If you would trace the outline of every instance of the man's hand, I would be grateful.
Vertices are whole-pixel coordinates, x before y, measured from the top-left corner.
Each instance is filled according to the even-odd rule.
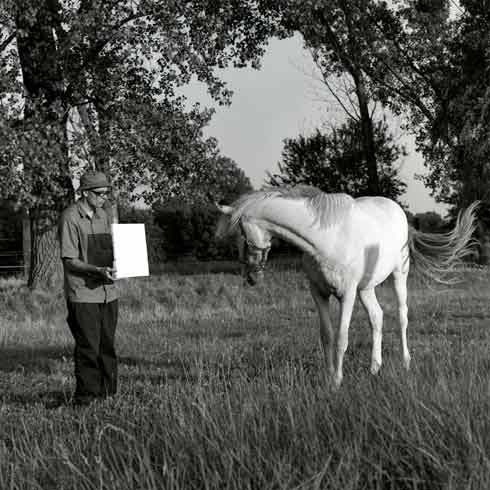
[[[63,258],[64,263],[69,270],[89,276],[102,278],[107,281],[113,282],[116,278],[116,269],[112,267],[99,267],[74,258]]]
[[[112,281],[116,280],[116,269],[112,267],[99,267],[98,270],[99,273],[104,279]]]

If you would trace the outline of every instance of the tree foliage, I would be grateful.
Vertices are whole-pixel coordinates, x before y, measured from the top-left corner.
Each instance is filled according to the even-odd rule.
[[[438,121],[444,132],[445,140],[439,140],[437,145],[430,144],[428,138],[421,139],[423,149],[432,172],[427,183],[439,199],[452,205],[466,205],[473,200],[478,199],[484,201],[484,208],[490,206],[490,36],[490,4],[486,2],[462,1],[461,5],[464,10],[457,22],[449,54],[450,67],[447,74],[447,100],[438,107]]]
[[[376,52],[376,64],[365,68],[366,74],[371,79],[376,97],[396,113],[405,115],[408,128],[415,134],[418,148],[424,155],[429,172],[424,181],[438,201],[449,203],[457,209],[476,199],[487,199],[488,189],[489,135],[488,131],[490,91],[489,62],[490,57],[489,44],[490,11],[488,2],[461,1],[454,14],[450,15],[449,2],[441,0],[436,2],[398,0],[391,5],[381,2],[378,7],[379,22],[373,25],[383,36],[383,49]]]
[[[444,232],[448,231],[449,223],[444,220],[441,215],[433,211],[429,211],[422,213],[417,213],[409,217],[409,224],[418,230],[429,233],[433,233]]]
[[[1,138],[2,182],[17,196],[25,197],[27,206],[34,195],[40,201],[58,199],[56,189],[44,190],[42,195],[36,195],[36,185],[31,185],[24,172],[29,168],[44,168],[43,181],[50,180],[51,174],[75,173],[80,166],[93,166],[109,172],[124,191],[131,192],[143,184],[150,185],[144,196],[150,200],[168,186],[178,193],[187,190],[187,177],[204,168],[204,160],[215,158],[216,146],[202,137],[202,129],[211,115],[197,106],[188,110],[177,90],[194,78],[206,84],[213,97],[221,103],[229,103],[231,93],[217,75],[215,69],[230,66],[258,65],[265,44],[274,26],[272,20],[264,15],[264,8],[252,0],[215,2],[204,0],[187,1],[149,0],[141,1],[117,0],[45,0],[41,1],[7,0],[0,7],[0,24],[3,34],[0,70],[2,96],[17,99],[20,103],[3,113],[2,130],[13,138]],[[62,128],[57,146],[43,131],[47,125],[51,121],[52,133]],[[38,134],[27,140],[24,122],[31,117]],[[15,154],[16,144],[7,143],[21,138],[30,149]],[[62,150],[56,154],[37,155],[37,150],[45,146]],[[70,167],[66,167],[66,146],[70,146]]]
[[[230,203],[237,199],[240,195],[253,190],[251,182],[242,169],[237,166],[234,161],[227,157],[216,155],[211,164],[212,172],[206,172],[206,179],[201,182],[203,189],[206,189],[206,194],[209,200],[213,202],[219,202]]]
[[[282,155],[282,162],[278,163],[279,173],[275,174],[269,174],[269,184],[274,185],[287,185],[306,184],[315,186],[326,192],[344,192],[354,196],[369,195],[369,186],[367,168],[367,163],[361,142],[362,138],[359,126],[352,120],[338,128],[334,128],[329,134],[323,134],[318,130],[310,136],[300,136],[294,139],[285,139]],[[375,149],[380,181],[380,194],[398,201],[406,186],[397,176],[398,170],[396,166],[397,159],[404,154],[404,148],[397,145],[388,130],[386,122],[380,120],[375,127]]]
[[[19,205],[29,209],[35,235],[32,239],[34,249],[32,270],[46,260],[46,253],[55,246],[54,224],[57,218],[57,210],[73,198],[72,179],[89,167],[107,172],[125,196],[143,190],[143,196],[149,204],[165,195],[194,195],[199,178],[205,172],[214,173],[212,163],[217,157],[216,141],[203,138],[202,129],[209,120],[210,112],[197,106],[189,108],[178,90],[194,78],[206,85],[212,97],[221,104],[229,103],[231,94],[215,70],[229,66],[258,66],[266,41],[277,26],[266,13],[267,2],[226,0],[219,2],[208,0],[38,0],[3,0],[0,4],[0,187],[3,197],[15,198]],[[50,245],[41,244],[45,238]]]
[[[380,40],[376,30],[372,29],[367,19],[375,19],[374,2],[363,0],[345,0],[323,1],[313,0],[301,1],[291,0],[283,13],[283,22],[287,28],[300,32],[304,39],[305,47],[309,49],[315,62],[319,69],[327,86],[339,102],[339,95],[333,91],[329,82],[330,77],[348,78],[352,87],[348,92],[348,97],[353,110],[348,109],[345,104],[341,104],[348,116],[358,122],[360,139],[366,163],[364,169],[367,173],[367,193],[375,195],[381,194],[381,186],[376,159],[374,127],[374,122],[370,106],[374,100],[369,81],[363,69],[368,60],[372,60],[371,49]]]
[[[186,257],[190,256],[205,260],[216,258],[231,258],[235,245],[232,240],[216,241],[215,234],[216,224],[222,212],[215,206],[214,202],[231,203],[244,193],[253,189],[249,179],[230,159],[217,155],[215,159],[211,164],[213,171],[204,173],[205,177],[201,180],[198,194],[193,199],[169,198],[153,205],[153,210],[156,224],[162,229],[163,243],[166,258]]]
[[[405,120],[405,127],[416,136],[417,148],[423,153],[429,173],[423,180],[437,200],[451,204],[458,208],[472,200],[488,198],[489,126],[489,55],[490,10],[488,1],[464,0],[453,2],[446,0],[394,0],[389,2],[374,0],[278,0],[277,12],[286,28],[302,33],[306,46],[311,49],[317,62],[327,75],[349,74],[355,79],[361,80],[365,92],[369,97]]]

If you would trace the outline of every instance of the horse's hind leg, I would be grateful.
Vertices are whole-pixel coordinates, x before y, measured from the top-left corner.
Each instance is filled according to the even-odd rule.
[[[369,288],[371,289],[359,290],[359,297],[368,315],[372,329],[372,346],[371,369],[371,374],[377,374],[382,364],[382,336],[383,312],[376,297],[374,288]]]
[[[411,357],[409,351],[407,341],[408,312],[407,299],[407,285],[408,267],[403,268],[398,269],[393,272],[394,283],[394,287],[397,299],[400,333],[400,340],[404,367],[408,370],[410,366]]]

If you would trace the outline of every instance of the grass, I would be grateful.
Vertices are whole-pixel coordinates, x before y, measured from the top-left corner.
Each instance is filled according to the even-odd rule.
[[[78,410],[66,403],[50,410],[50,403],[60,398],[69,401],[73,387],[72,342],[65,320],[63,293],[29,292],[17,278],[0,282],[0,489],[361,489],[487,489],[490,481],[490,305],[490,279],[484,269],[465,273],[464,282],[441,293],[424,288],[415,279],[410,282],[409,340],[414,368],[407,374],[402,371],[398,345],[394,297],[389,286],[380,286],[378,295],[385,312],[383,366],[379,377],[369,375],[370,335],[366,316],[357,304],[353,318],[342,387],[336,392],[326,380],[318,340],[318,319],[305,279],[300,273],[279,268],[267,275],[265,285],[254,288],[244,287],[239,277],[231,274],[165,275],[123,281],[117,342],[120,359],[120,389],[117,397]]]

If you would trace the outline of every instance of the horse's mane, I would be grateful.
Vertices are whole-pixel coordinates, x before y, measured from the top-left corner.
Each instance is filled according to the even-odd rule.
[[[266,201],[274,199],[304,200],[306,205],[313,214],[314,220],[313,225],[318,223],[321,227],[328,227],[334,225],[343,219],[350,210],[354,202],[354,198],[344,193],[325,193],[317,188],[312,186],[302,185],[291,187],[270,187],[257,191],[253,191],[243,195],[232,204],[233,212],[226,220],[220,220],[217,233],[219,235],[230,233],[235,229],[241,217],[252,213]]]

